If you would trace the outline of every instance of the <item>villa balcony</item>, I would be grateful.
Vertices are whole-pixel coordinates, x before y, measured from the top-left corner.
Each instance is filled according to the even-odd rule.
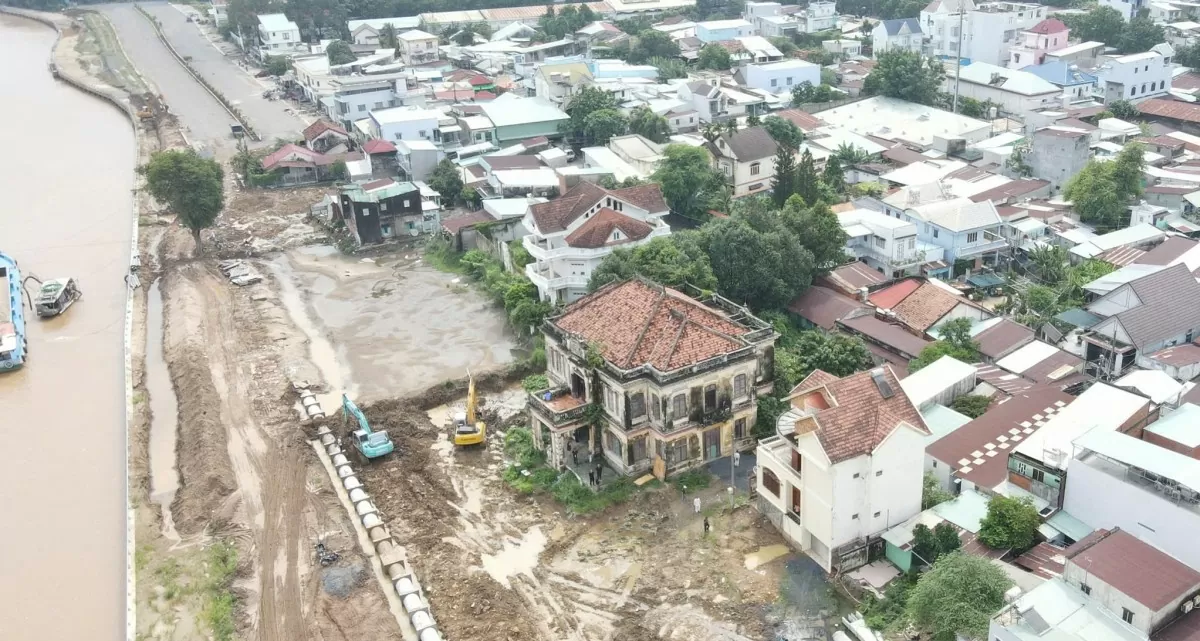
[[[587,288],[588,277],[572,275],[563,275],[556,271],[549,264],[534,262],[526,265],[526,276],[543,292],[547,294],[569,288]]]
[[[955,248],[955,254],[958,259],[971,258],[990,252],[1006,249],[1009,243],[1003,237],[987,232],[983,232],[983,237],[980,241]]]
[[[792,449],[790,442],[782,437],[778,436],[772,436],[759,442],[756,452],[760,465],[764,465],[780,476],[781,481],[785,480],[783,476],[787,476],[786,480],[791,486],[799,488],[803,488],[803,478],[801,472],[793,468],[791,461]]]
[[[580,421],[584,416],[589,405],[585,399],[571,394],[569,388],[561,387],[528,394],[528,404],[531,410],[553,427],[562,427]]]

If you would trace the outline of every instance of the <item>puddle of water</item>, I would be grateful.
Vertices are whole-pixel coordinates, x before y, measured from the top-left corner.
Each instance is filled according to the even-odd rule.
[[[762,547],[750,553],[745,555],[744,562],[746,569],[753,570],[777,558],[787,555],[791,550],[785,545],[777,544]]]
[[[454,447],[453,443],[444,432],[439,432],[436,436],[434,443],[430,447],[444,459],[449,459],[452,454]]]
[[[538,560],[548,541],[539,526],[533,526],[521,540],[506,539],[503,549],[495,555],[483,555],[481,560],[483,568],[492,578],[506,587],[512,587],[508,578],[521,574],[532,577],[532,571],[538,564]]]
[[[482,511],[483,491],[483,487],[480,481],[473,479],[468,479],[463,483],[462,492],[464,496],[462,507],[469,512],[476,515],[481,515]]]
[[[176,464],[176,448],[178,421],[177,400],[165,359],[162,294],[159,280],[148,290],[145,382],[152,414],[149,439],[149,458],[151,489],[150,499],[161,506],[163,535],[176,543],[181,539],[175,530],[170,505],[179,486],[179,476]]]
[[[426,411],[427,415],[435,428],[443,428],[450,424],[452,413],[452,407],[448,404],[443,404]]]

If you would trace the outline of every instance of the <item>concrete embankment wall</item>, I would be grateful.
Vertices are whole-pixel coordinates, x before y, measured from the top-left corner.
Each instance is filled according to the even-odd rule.
[[[126,606],[125,623],[127,640],[132,641],[136,638],[136,577],[134,561],[135,545],[135,512],[130,495],[131,484],[128,474],[132,443],[130,439],[131,427],[130,422],[134,416],[133,403],[132,334],[134,296],[132,288],[127,288],[124,325],[124,361],[126,442],[124,466],[127,471],[125,486],[125,501],[127,512],[125,551],[126,555]],[[53,17],[37,12],[0,6],[0,12],[36,21],[53,29],[57,35],[48,58],[48,71],[58,79],[117,108],[129,117],[139,164],[146,159],[141,158],[141,134],[138,117],[123,95],[111,89],[94,86],[85,78],[80,78],[62,70],[55,64],[55,56],[62,38],[62,30]],[[134,197],[132,202],[130,260],[131,265],[138,252],[139,216],[138,199]],[[136,190],[138,180],[135,173],[134,183],[131,187]]]

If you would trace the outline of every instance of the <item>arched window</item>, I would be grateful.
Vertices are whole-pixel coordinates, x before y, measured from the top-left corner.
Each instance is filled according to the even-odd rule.
[[[763,488],[768,491],[773,495],[778,498],[780,497],[780,482],[773,472],[768,468],[764,467],[762,472],[763,480]]]
[[[761,163],[757,161],[751,163],[750,167],[750,171],[751,175],[759,175],[761,171]]]

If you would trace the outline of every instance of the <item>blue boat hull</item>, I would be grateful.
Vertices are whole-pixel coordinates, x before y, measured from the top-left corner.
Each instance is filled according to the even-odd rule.
[[[4,287],[4,299],[0,299],[0,372],[15,370],[23,365],[27,356],[26,328],[22,295],[21,275],[16,260],[0,251],[0,270],[3,274],[0,278],[0,286]]]

